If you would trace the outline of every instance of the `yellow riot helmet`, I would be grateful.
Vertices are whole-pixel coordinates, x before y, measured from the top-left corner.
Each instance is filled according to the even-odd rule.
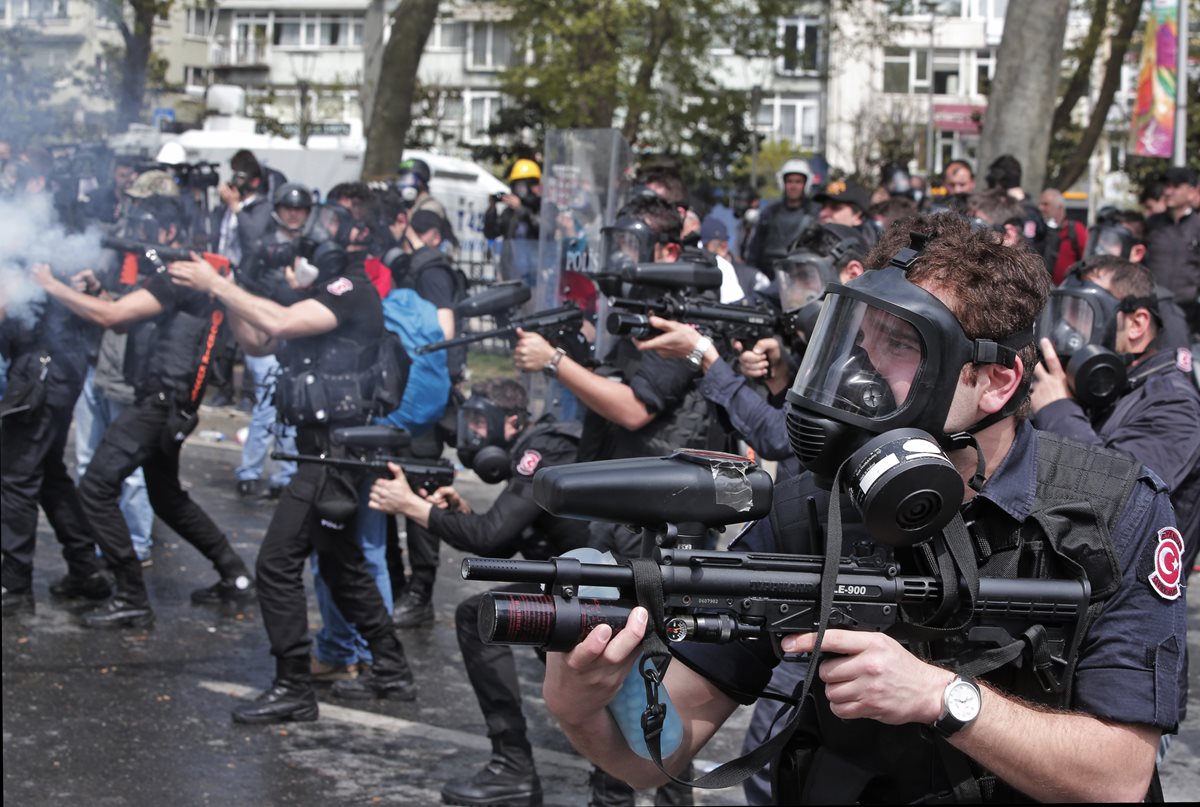
[[[506,181],[510,183],[520,180],[541,180],[541,172],[539,167],[535,161],[528,159],[520,159],[515,162]]]

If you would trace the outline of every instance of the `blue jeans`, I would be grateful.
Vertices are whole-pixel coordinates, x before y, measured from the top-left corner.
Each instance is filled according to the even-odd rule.
[[[372,657],[362,636],[344,617],[334,602],[329,587],[320,574],[317,556],[315,552],[311,557],[314,579],[314,588],[323,626],[315,636],[314,654],[319,661],[333,666],[346,666],[359,662],[370,664]],[[360,542],[369,572],[374,578],[389,614],[393,611],[392,592],[386,557],[386,519],[391,516],[369,508],[367,504],[369,491],[376,477],[368,476],[360,486],[356,541]]]
[[[110,400],[94,383],[94,367],[89,367],[82,391],[74,409],[76,436],[75,442],[77,466],[77,479],[81,480],[108,427],[125,409],[127,405]],[[129,528],[134,550],[139,560],[145,560],[150,557],[154,516],[147,492],[143,469],[139,467],[123,481],[120,509]]]
[[[242,462],[235,472],[236,480],[258,480],[261,476],[269,448],[273,438],[278,452],[296,454],[295,429],[278,423],[273,398],[279,364],[274,355],[245,357],[245,369],[251,376],[254,385],[256,402],[253,408],[247,437],[242,452]],[[278,461],[269,480],[269,486],[281,488],[286,486],[296,471],[296,463],[288,461]]]

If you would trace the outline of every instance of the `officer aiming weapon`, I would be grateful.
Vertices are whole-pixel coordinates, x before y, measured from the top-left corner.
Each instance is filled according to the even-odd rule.
[[[273,452],[272,459],[321,464],[344,469],[366,469],[381,475],[390,475],[389,462],[401,467],[411,487],[431,493],[441,487],[452,485],[455,474],[453,464],[446,459],[422,460],[398,455],[411,445],[411,436],[405,430],[389,426],[358,426],[332,429],[331,435],[332,443],[359,457],[331,457],[323,455],[297,455]]]
[[[784,326],[779,316],[767,309],[735,304],[723,304],[695,298],[667,296],[655,301],[644,301],[625,298],[614,298],[606,324],[609,333],[617,335],[629,335],[639,339],[647,339],[662,333],[649,324],[650,315],[685,323],[699,324],[704,329],[730,340],[737,340],[749,347],[759,340],[780,332]]]
[[[192,261],[192,251],[186,249],[167,247],[161,245],[127,239],[106,236],[101,239],[101,247],[108,249],[145,256],[155,266],[157,272],[165,272],[167,264],[178,261]],[[212,252],[198,252],[204,260],[214,267],[219,273],[226,276],[230,273],[231,263],[227,257]]]
[[[483,332],[471,334],[418,347],[416,353],[423,354],[470,344],[492,338],[505,338],[515,334],[517,329],[539,333],[554,345],[564,348],[572,359],[582,364],[587,363],[590,359],[591,346],[581,332],[583,313],[573,302],[560,307],[510,319],[508,325]]]
[[[639,560],[625,566],[583,563],[569,557],[536,562],[466,558],[461,566],[464,579],[545,584],[555,593],[540,595],[492,593],[481,607],[480,634],[490,643],[535,645],[550,650],[570,650],[600,623],[621,630],[635,605],[646,606],[668,641],[729,642],[740,639],[767,640],[781,659],[783,636],[819,630],[823,587],[833,596],[828,627],[888,632],[902,639],[918,636],[925,627],[955,633],[993,654],[1027,652],[1045,691],[1062,691],[1066,661],[1083,630],[1091,591],[1087,581],[981,578],[969,611],[944,609],[945,602],[965,603],[965,583],[958,581],[949,589],[939,577],[900,575],[897,563],[877,555],[840,559],[831,587],[825,575],[826,557],[801,555],[699,551],[658,547],[652,564]],[[641,458],[544,469],[535,478],[534,499],[554,514],[633,524],[662,535],[685,523],[727,524],[754,519],[769,511],[771,495],[722,454],[681,451],[669,458]],[[678,474],[664,473],[661,463],[691,461],[710,476],[707,484],[683,487]],[[643,577],[649,572],[662,595],[657,603],[638,593],[634,565]],[[616,600],[576,596],[580,585],[616,587],[621,593]],[[817,525],[815,502],[810,502],[810,523]]]

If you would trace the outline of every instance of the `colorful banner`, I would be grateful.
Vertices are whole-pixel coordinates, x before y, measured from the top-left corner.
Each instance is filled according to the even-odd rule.
[[[1171,158],[1174,138],[1178,36],[1178,0],[1153,0],[1148,16],[1137,83],[1137,91],[1133,110],[1132,133],[1135,155]]]

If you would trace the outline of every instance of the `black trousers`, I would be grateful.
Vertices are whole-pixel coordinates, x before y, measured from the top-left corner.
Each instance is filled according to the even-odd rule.
[[[331,517],[320,505],[331,500],[332,486],[343,500],[349,495],[356,503],[361,474],[335,471],[313,464],[301,463],[297,472],[283,492],[260,549],[256,566],[259,602],[273,655],[278,658],[306,658],[310,652],[311,640],[308,635],[308,613],[304,581],[305,562],[313,552],[317,553],[322,576],[329,585],[335,603],[349,622],[355,626],[369,644],[390,634],[393,629],[392,622],[357,541],[354,508],[349,508],[349,516]]]
[[[72,412],[71,407],[56,407],[47,405],[24,415],[11,416],[0,421],[0,547],[2,551],[1,577],[5,588],[11,591],[21,591],[30,588],[35,548],[38,505],[42,506],[59,542],[70,574],[84,577],[100,569],[101,563],[95,554],[95,540],[79,501],[74,481],[67,472],[63,458]]]
[[[514,656],[510,646],[485,644],[480,637],[478,619],[480,605],[485,594],[481,593],[462,601],[456,609],[455,618],[457,638],[466,671],[484,717],[489,738],[507,731],[520,732],[523,737],[527,729],[521,706],[521,697]],[[526,593],[541,593],[538,586],[515,584],[495,589],[495,591]]]
[[[79,486],[80,502],[110,567],[117,575],[119,588],[126,579],[137,589],[140,582],[140,566],[133,548],[129,530],[119,505],[123,481],[136,467],[144,468],[148,497],[155,514],[210,561],[224,579],[247,573],[246,567],[217,525],[181,486],[179,478],[180,443],[171,442],[165,447],[163,437],[171,410],[170,405],[154,396],[125,409],[107,430]],[[128,596],[145,596],[143,590],[121,591]]]

